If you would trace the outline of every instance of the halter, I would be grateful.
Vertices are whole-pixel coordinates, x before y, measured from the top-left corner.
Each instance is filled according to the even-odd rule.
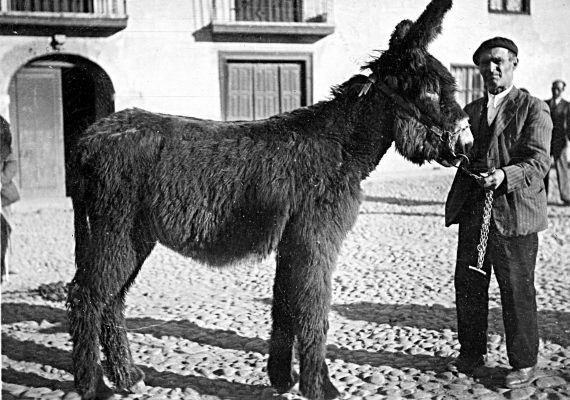
[[[470,176],[476,179],[484,177],[479,173],[470,171],[462,165],[464,160],[468,165],[470,161],[466,154],[457,154],[453,151],[452,140],[464,131],[469,128],[469,125],[452,132],[444,129],[430,116],[420,112],[419,118],[417,117],[414,109],[402,97],[386,84],[382,82],[378,82],[374,76],[369,76],[367,81],[363,86],[358,96],[364,96],[375,83],[381,93],[386,96],[413,118],[417,119],[433,134],[441,141],[447,144],[453,156],[462,160],[458,165],[450,164],[454,167],[460,169]],[[494,190],[486,190],[486,193],[483,214],[483,220],[481,228],[479,244],[477,246],[477,253],[478,257],[476,266],[469,265],[468,268],[483,275],[488,275],[483,269],[484,258],[486,253],[490,225],[494,194]],[[495,172],[493,168],[489,173]]]
[[[450,131],[446,130],[430,116],[420,112],[419,119],[416,115],[415,109],[398,94],[395,90],[391,88],[382,81],[378,81],[374,75],[370,75],[359,93],[360,97],[365,95],[374,84],[376,85],[382,94],[389,98],[391,101],[397,105],[410,116],[418,120],[423,125],[442,142],[446,143],[451,152],[454,157],[468,157],[462,154],[456,155],[453,149],[452,143],[455,137],[459,135],[465,130],[469,128],[469,125],[466,126],[455,131]]]

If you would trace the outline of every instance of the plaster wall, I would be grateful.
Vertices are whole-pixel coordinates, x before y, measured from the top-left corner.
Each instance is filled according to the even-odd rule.
[[[342,82],[360,70],[360,66],[387,46],[389,37],[395,25],[404,18],[416,19],[429,1],[425,0],[382,1],[378,0],[334,0],[334,33],[312,44],[214,42],[208,39],[207,26],[212,18],[211,0],[127,0],[129,21],[126,29],[107,38],[89,38],[67,37],[60,51],[84,57],[99,65],[109,76],[115,88],[115,108],[140,107],[154,111],[213,119],[221,119],[221,107],[218,52],[233,51],[278,53],[303,52],[313,54],[313,102],[328,98],[331,86]],[[570,0],[531,0],[531,15],[489,14],[486,0],[455,0],[454,7],[445,18],[442,35],[431,45],[431,52],[445,64],[471,64],[471,55],[481,41],[493,36],[509,36],[519,45],[520,63],[515,76],[515,85],[526,88],[538,98],[549,98],[552,79],[560,78],[570,81],[570,72],[564,62],[570,59],[570,23]],[[50,54],[49,36],[28,37],[0,36],[0,114],[8,116],[9,105],[8,86],[16,71],[32,59]],[[389,154],[381,164],[382,168],[397,169],[414,167],[397,156]]]

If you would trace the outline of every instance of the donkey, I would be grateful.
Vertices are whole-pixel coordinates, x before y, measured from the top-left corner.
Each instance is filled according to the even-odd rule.
[[[123,110],[93,124],[77,143],[75,164],[79,182],[73,196],[77,271],[70,287],[67,303],[73,347],[72,358],[76,387],[85,399],[94,399],[104,387],[99,344],[108,362],[104,372],[118,389],[128,389],[145,378],[141,370],[133,364],[123,316],[125,298],[143,263],[158,242],[179,253],[212,266],[224,266],[249,257],[264,258],[275,252],[276,264],[268,370],[270,382],[278,392],[287,392],[299,380],[300,390],[309,399],[332,399],[340,394],[328,377],[325,350],[331,294],[331,277],[341,244],[357,218],[361,196],[360,182],[369,175],[394,141],[401,155],[417,164],[433,159],[450,163],[469,150],[473,140],[465,114],[455,100],[455,81],[447,69],[426,51],[427,46],[440,32],[444,14],[451,8],[452,0],[433,0],[415,23],[406,19],[398,24],[389,41],[389,48],[362,68],[369,73],[357,75],[333,89],[330,100],[259,121],[222,122],[162,114],[136,109]],[[301,374],[292,369],[293,346],[297,346]]]

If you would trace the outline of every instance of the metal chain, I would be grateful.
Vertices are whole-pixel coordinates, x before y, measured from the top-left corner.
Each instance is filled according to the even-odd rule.
[[[477,265],[476,267],[470,266],[468,267],[471,269],[486,275],[486,273],[483,269],[483,265],[484,259],[486,253],[488,237],[490,225],[493,202],[494,190],[487,190],[485,193],[485,200],[483,212],[483,221],[481,229],[480,238],[479,244],[477,246],[478,256]]]

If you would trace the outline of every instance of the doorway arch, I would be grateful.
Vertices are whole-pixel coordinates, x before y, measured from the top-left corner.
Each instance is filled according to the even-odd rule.
[[[57,197],[70,195],[73,184],[73,168],[70,164],[71,157],[76,140],[87,127],[95,121],[114,112],[114,87],[108,74],[97,64],[81,56],[70,54],[51,54],[30,60],[15,73],[10,84],[10,117],[14,139],[14,150],[18,159],[19,173],[17,178],[24,198],[41,197]]]

